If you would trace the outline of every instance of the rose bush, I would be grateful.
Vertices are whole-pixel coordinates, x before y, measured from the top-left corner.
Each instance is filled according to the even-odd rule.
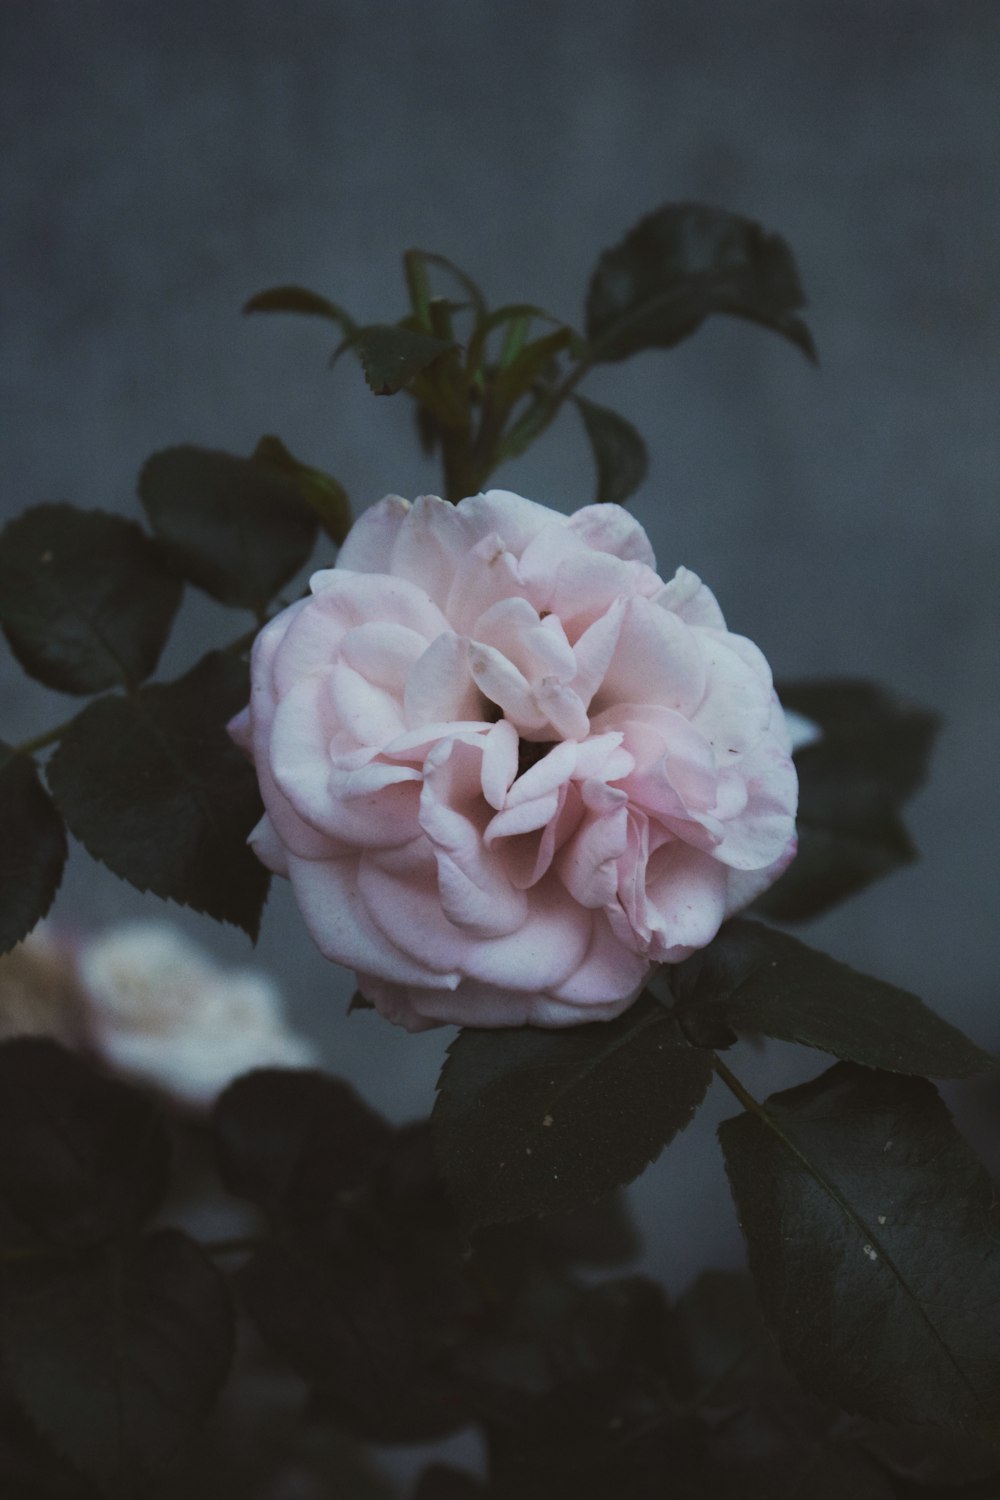
[[[514,494],[495,490],[451,505],[433,497],[384,499],[356,522],[334,567],[313,576],[310,597],[289,607],[262,631],[253,650],[251,703],[229,728],[256,763],[266,813],[250,840],[267,867],[290,878],[307,926],[324,955],[357,970],[360,991],[387,1017],[412,1029],[438,1024],[559,1026],[614,1017],[635,1000],[653,963],[678,962],[711,940],[723,920],[765,890],[794,856],[797,787],[789,735],[764,656],[750,641],[729,632],[712,592],[684,567],[664,583],[643,528],[618,506],[593,504],[568,517]]]

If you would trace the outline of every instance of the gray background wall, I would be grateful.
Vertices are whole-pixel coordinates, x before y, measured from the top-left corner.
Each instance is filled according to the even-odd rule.
[[[594,258],[644,212],[670,198],[696,198],[750,214],[789,238],[802,270],[823,367],[812,371],[790,347],[752,327],[718,320],[679,351],[600,371],[587,388],[627,412],[650,441],[653,469],[633,508],[650,532],[664,571],[684,561],[714,586],[732,625],[761,644],[779,675],[869,674],[942,711],[947,720],[934,780],[913,806],[911,824],[925,858],[804,934],[839,957],[917,991],[987,1046],[1000,1048],[997,996],[997,389],[998,115],[1000,11],[994,0],[664,0],[409,0],[243,0],[1,0],[3,305],[0,313],[3,515],[52,498],[131,512],[137,467],[152,449],[185,440],[246,452],[265,430],[344,479],[359,510],[390,489],[412,495],[437,486],[399,401],[375,401],[346,362],[331,376],[323,325],[239,318],[247,294],[283,280],[316,286],[372,320],[402,311],[398,253],[410,244],[446,252],[478,277],[494,301],[532,299],[577,322]],[[255,959],[281,977],[295,1015],[321,1040],[327,1060],[397,1118],[425,1112],[447,1032],[411,1038],[368,1015],[345,1018],[349,979],[316,957],[279,882]],[[705,1262],[736,1263],[741,1250],[710,1127],[732,1108],[721,1096],[645,1178],[637,1199],[653,1266],[677,1289]],[[568,511],[591,498],[592,474],[575,418],[570,415],[499,481]],[[160,909],[77,854],[55,911],[77,926]],[[72,704],[25,681],[5,656],[0,683],[0,737],[15,741],[65,717]],[[169,676],[246,623],[203,601],[191,601],[162,670]],[[747,1079],[762,1091],[808,1075],[822,1060],[775,1046],[740,1061]],[[251,959],[245,938],[182,912],[184,926],[233,962]],[[995,1157],[988,1089],[962,1091],[962,1116]]]

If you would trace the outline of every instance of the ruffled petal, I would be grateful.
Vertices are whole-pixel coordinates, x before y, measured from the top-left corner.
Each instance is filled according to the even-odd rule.
[[[526,897],[507,880],[500,860],[492,854],[482,835],[490,813],[481,795],[483,745],[455,739],[438,745],[426,759],[420,803],[420,824],[435,850],[442,909],[450,922],[473,937],[490,938],[513,932],[522,927],[527,911]]]
[[[679,567],[674,576],[655,597],[656,604],[673,612],[689,625],[724,630],[725,625],[724,617],[714,595],[695,573],[684,567]]]

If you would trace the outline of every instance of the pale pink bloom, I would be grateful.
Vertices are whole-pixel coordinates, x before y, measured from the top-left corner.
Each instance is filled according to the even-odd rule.
[[[644,530],[619,506],[588,506],[570,518],[511,493],[494,491],[451,505],[428,495],[411,504],[391,495],[359,518],[334,567],[313,576],[310,597],[279,614],[254,643],[251,704],[229,728],[255,760],[266,812],[250,839],[265,865],[290,878],[307,926],[324,955],[357,970],[360,990],[388,1017],[414,1030],[436,1024],[560,1026],[615,1017],[635,1000],[653,964],[678,962],[711,940],[723,920],[768,887],[794,856],[797,785],[786,724],[763,655],[749,640],[730,633],[712,593],[686,568],[664,584]]]

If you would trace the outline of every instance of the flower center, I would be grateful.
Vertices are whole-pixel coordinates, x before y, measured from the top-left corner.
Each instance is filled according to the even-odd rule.
[[[543,742],[529,741],[519,737],[518,746],[518,759],[517,778],[521,777],[537,763],[551,750],[556,747],[557,741]]]

